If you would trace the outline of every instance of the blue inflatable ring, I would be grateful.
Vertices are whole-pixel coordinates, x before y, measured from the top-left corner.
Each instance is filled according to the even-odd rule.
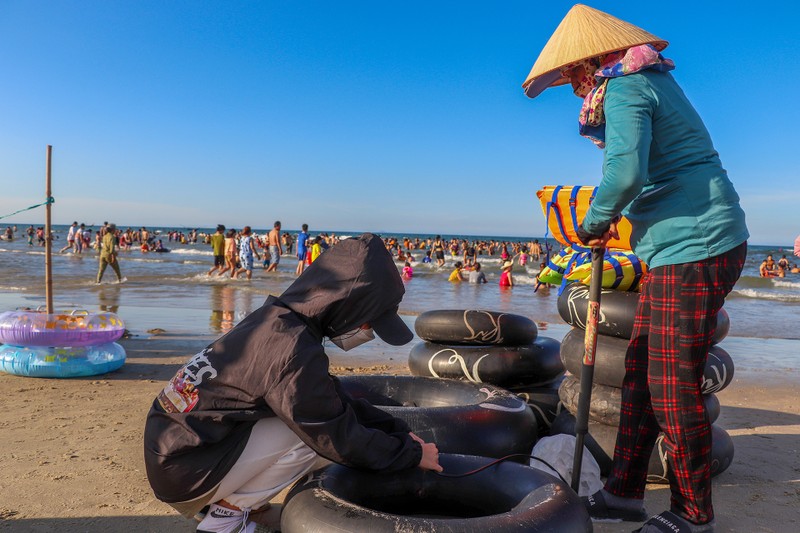
[[[0,346],[0,371],[16,375],[30,377],[59,378],[69,378],[90,376],[108,373],[118,369],[124,364],[126,357],[125,349],[115,341],[88,347],[23,347],[8,345]]]

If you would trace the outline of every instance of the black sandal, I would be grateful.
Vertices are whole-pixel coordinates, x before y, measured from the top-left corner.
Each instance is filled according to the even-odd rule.
[[[692,529],[691,525],[688,521],[676,514],[670,511],[666,511],[653,516],[643,524],[641,528],[637,529],[632,533],[691,533]],[[713,520],[707,524],[710,528],[705,531],[713,532],[714,528]]]
[[[592,520],[603,521],[620,521],[643,522],[649,517],[643,508],[639,510],[618,509],[609,507],[605,500],[601,490],[592,495],[587,497],[580,497]]]

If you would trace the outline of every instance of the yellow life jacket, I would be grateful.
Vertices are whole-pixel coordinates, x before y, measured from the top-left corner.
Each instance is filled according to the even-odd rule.
[[[584,218],[596,194],[597,187],[587,186],[546,186],[536,192],[546,219],[547,233],[552,232],[554,238],[564,246],[582,245],[577,236],[577,228]],[[630,239],[632,227],[629,220],[624,217],[616,224],[620,237],[609,241],[607,247],[625,250],[631,250]]]

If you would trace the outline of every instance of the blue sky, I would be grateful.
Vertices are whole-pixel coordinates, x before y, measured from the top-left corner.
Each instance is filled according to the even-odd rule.
[[[531,101],[520,88],[542,46],[574,2],[482,2],[122,1],[0,0],[0,216],[44,199],[45,145],[53,144],[54,223],[116,221],[119,225],[206,226],[216,225],[267,227],[277,218],[289,229],[307,223],[314,229],[542,236],[545,222],[534,193],[544,184],[598,184],[602,152],[577,134],[578,101],[567,88],[553,88]],[[593,2],[587,3],[671,41],[665,54],[677,63],[673,73],[706,122],[747,214],[753,243],[789,245],[800,230],[796,121],[797,57],[800,43],[795,2],[769,2],[761,9],[729,2]],[[0,220],[0,224],[43,221],[42,210]]]

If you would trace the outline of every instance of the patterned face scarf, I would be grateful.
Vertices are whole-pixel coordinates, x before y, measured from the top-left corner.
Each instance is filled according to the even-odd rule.
[[[609,78],[620,77],[647,69],[651,69],[661,72],[667,72],[675,68],[674,61],[663,57],[651,44],[645,44],[609,54],[594,72],[594,78],[589,74],[592,70],[592,60],[587,60],[567,66],[564,71],[579,65],[583,64],[587,73],[580,82],[580,86],[575,90],[576,94],[584,98],[579,117],[579,134],[593,141],[601,149],[605,147],[605,128],[604,101],[607,83]]]

